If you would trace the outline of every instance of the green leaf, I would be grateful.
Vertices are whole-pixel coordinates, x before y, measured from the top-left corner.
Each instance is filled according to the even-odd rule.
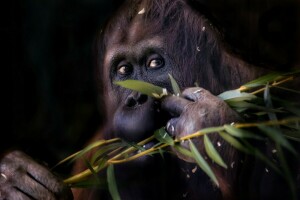
[[[120,147],[121,147],[125,146],[121,143],[113,143],[106,146],[102,146],[104,147],[100,148],[94,152],[92,157],[91,159],[91,163],[93,164],[104,157],[106,157],[109,152],[114,150]]]
[[[269,85],[268,83],[265,87],[264,94],[264,100],[266,108],[271,109],[273,109],[273,104],[271,98]],[[277,117],[275,113],[273,112],[267,112],[270,120],[277,120]]]
[[[122,87],[136,91],[149,96],[156,98],[160,98],[165,95],[167,95],[166,93],[166,89],[164,89],[158,86],[143,81],[135,80],[127,80],[123,81],[118,81],[113,83]]]
[[[249,88],[265,85],[269,82],[271,82],[276,80],[280,77],[283,76],[276,72],[274,72],[269,74],[268,74],[264,76],[262,76],[258,78],[243,85],[245,87]]]
[[[137,149],[137,150],[144,151],[145,151],[145,147],[144,149],[141,145],[139,145],[133,142],[124,141],[129,147],[133,147]]]
[[[272,109],[266,108],[266,107],[251,103],[242,101],[237,101],[237,102],[229,100],[227,101],[226,102],[226,103],[235,109],[235,108],[244,109],[253,109],[261,111],[272,112],[283,112],[280,110],[276,109]]]
[[[243,138],[250,138],[255,139],[262,140],[263,138],[257,135],[256,134],[246,130],[236,128],[236,127],[229,125],[224,125],[224,127],[226,131],[227,132],[231,135],[236,137]]]
[[[257,98],[255,95],[243,92],[241,92],[238,90],[229,90],[231,91],[226,91],[218,95],[221,99],[225,101],[229,100],[234,101],[242,101],[249,100],[247,101]]]
[[[168,74],[170,79],[173,91],[174,94],[178,96],[182,93],[181,92],[179,86],[176,81],[171,74]]]
[[[207,153],[208,156],[215,162],[219,165],[227,169],[227,166],[217,151],[214,147],[212,143],[207,135],[204,135],[204,141],[205,149]]]
[[[117,186],[114,173],[114,167],[113,165],[109,165],[107,169],[107,179],[109,191],[111,195],[113,200],[121,200],[117,187]]]
[[[299,142],[300,142],[300,133],[299,129],[298,131],[295,131],[283,130],[283,135],[287,138],[291,140],[293,140]]]
[[[193,156],[192,152],[186,149],[178,144],[177,144],[173,146],[175,147],[174,148],[180,153],[188,157],[194,158],[193,157]]]
[[[154,135],[157,140],[163,143],[164,143],[168,144],[172,146],[174,145],[174,141],[165,130],[164,126],[163,128],[161,128],[155,131]]]
[[[222,126],[218,127],[213,127],[205,128],[198,131],[202,133],[204,134],[216,132],[223,131],[224,129],[224,127]]]
[[[230,133],[220,132],[219,133],[219,134],[221,137],[235,148],[243,152],[247,153],[251,153],[248,148],[247,148],[241,143],[236,139],[230,135],[228,134]]]
[[[279,144],[287,149],[294,154],[297,155],[296,151],[295,150],[282,134],[281,131],[276,128],[274,128],[262,125],[259,125],[258,128],[265,134],[275,142]]]
[[[81,157],[88,152],[97,147],[99,147],[108,143],[104,140],[100,140],[95,142],[94,142],[82,149],[71,161],[75,161],[77,159]]]
[[[199,166],[211,179],[218,187],[219,185],[218,181],[215,175],[209,165],[201,155],[200,153],[195,146],[191,140],[189,140],[189,144],[191,152],[193,156],[193,157]]]
[[[276,146],[276,148],[278,152],[278,157],[283,169],[284,174],[284,178],[285,178],[289,186],[289,187],[291,194],[292,199],[296,200],[297,198],[297,194],[296,183],[295,183],[290,170],[291,170],[287,163],[287,162],[281,147],[278,143]]]
[[[83,160],[85,161],[85,164],[92,173],[96,181],[98,181],[99,186],[101,183],[101,182],[98,175],[97,176],[97,172],[96,172],[91,164],[91,162],[90,164],[87,160]]]

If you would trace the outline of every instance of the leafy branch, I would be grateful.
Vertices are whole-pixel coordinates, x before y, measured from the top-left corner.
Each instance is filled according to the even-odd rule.
[[[213,162],[226,169],[229,167],[219,154],[209,137],[212,133],[217,134],[233,147],[242,152],[255,156],[263,161],[276,172],[285,177],[290,186],[291,191],[295,199],[295,187],[286,161],[282,152],[282,148],[288,151],[293,155],[298,156],[298,154],[288,140],[300,141],[300,114],[299,103],[285,102],[275,97],[271,97],[270,92],[270,88],[276,88],[299,94],[300,92],[282,86],[284,83],[292,81],[300,72],[299,71],[285,74],[276,73],[272,73],[259,78],[243,85],[239,89],[227,91],[218,96],[226,102],[230,106],[242,115],[247,116],[255,116],[255,119],[259,119],[263,116],[263,121],[250,122],[231,124],[227,124],[217,127],[208,127],[181,138],[173,138],[169,136],[164,127],[158,130],[150,137],[136,144],[129,143],[118,138],[107,140],[101,140],[91,144],[80,151],[68,157],[58,164],[79,159],[90,153],[92,154],[91,159],[87,163],[88,169],[63,181],[73,187],[78,186],[79,183],[88,179],[91,175],[95,175],[107,168],[108,182],[110,191],[114,199],[119,199],[119,198],[113,174],[113,165],[119,164],[131,161],[143,156],[159,153],[168,152],[167,148],[171,146],[184,155],[193,159],[199,166],[211,179],[218,186],[218,181],[210,166],[195,146],[191,139],[203,136],[205,151],[208,156]],[[165,95],[173,95],[165,89],[145,82],[134,80],[128,80],[114,83],[128,89],[138,91],[154,98],[161,98]],[[258,140],[264,140],[268,139],[273,141],[278,152],[278,158],[281,164],[281,168],[258,149],[248,142],[249,139]],[[180,95],[180,88],[174,79],[170,74],[170,78],[173,90],[173,94]],[[154,146],[148,149],[143,148],[145,145],[154,140],[159,141]],[[184,148],[179,144],[184,141],[188,142],[190,149]],[[258,134],[248,128],[254,128],[263,134]],[[278,119],[277,114],[284,114],[284,118]],[[257,95],[264,93],[263,97]],[[277,104],[273,108],[273,102]],[[265,115],[270,119],[264,119]]]

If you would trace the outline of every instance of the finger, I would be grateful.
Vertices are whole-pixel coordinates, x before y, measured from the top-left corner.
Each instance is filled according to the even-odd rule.
[[[52,193],[46,188],[45,187],[30,176],[26,174],[20,174],[20,176],[18,176],[18,182],[17,180],[14,184],[14,187],[27,196],[36,199],[46,199],[53,200],[55,199],[55,195]]]
[[[2,171],[2,172],[8,176],[14,177],[14,170],[15,171],[20,169],[20,167],[16,167],[17,166],[21,166],[21,167],[24,171],[23,173],[28,173],[28,175],[32,177],[32,180],[35,180],[45,187],[49,189],[51,191],[55,193],[59,193],[64,187],[63,183],[55,176],[45,167],[41,165],[36,162],[31,158],[25,154],[19,151],[13,151],[5,156],[2,160],[7,164],[2,167],[1,165]]]
[[[21,192],[16,188],[12,187],[7,190],[7,188],[1,188],[0,186],[0,200],[32,200],[33,198]]]
[[[175,136],[175,128],[178,121],[178,118],[171,118],[168,122],[167,121],[166,130],[170,136]]]
[[[192,102],[188,100],[177,96],[168,96],[163,99],[161,105],[163,110],[167,111],[168,112],[172,115],[175,116],[179,116],[183,111],[186,105],[187,105]]]
[[[189,88],[185,89],[182,93],[182,97],[183,97],[191,101],[194,101],[195,102],[200,100],[204,98],[204,96],[208,94],[209,92],[206,90],[202,88],[198,87],[192,87],[194,88]]]

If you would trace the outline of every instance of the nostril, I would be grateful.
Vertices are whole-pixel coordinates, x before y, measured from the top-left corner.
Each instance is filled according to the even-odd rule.
[[[132,93],[134,94],[130,94],[127,98],[125,102],[125,105],[128,107],[133,107],[144,104],[147,100],[148,99],[147,95],[146,95],[139,93]]]
[[[137,100],[138,104],[142,104],[146,102],[148,98],[148,96],[143,94],[140,94]]]
[[[133,107],[137,105],[137,101],[131,96],[127,98],[125,103],[127,107]]]

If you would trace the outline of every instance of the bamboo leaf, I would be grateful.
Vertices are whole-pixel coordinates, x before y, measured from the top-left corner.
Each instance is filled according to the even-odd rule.
[[[277,128],[274,128],[262,125],[259,125],[258,128],[265,134],[275,142],[279,144],[287,149],[294,154],[297,155],[296,151],[295,150],[282,134]]]
[[[223,132],[219,132],[219,134],[221,137],[235,148],[243,152],[247,153],[251,153],[248,148],[247,148],[243,145],[236,139],[227,133]]]
[[[219,185],[218,181],[215,175],[209,165],[201,155],[200,153],[195,146],[191,140],[189,140],[189,144],[191,152],[193,156],[193,157],[199,166],[211,179],[218,187]]]
[[[256,134],[246,130],[240,129],[230,125],[224,125],[224,127],[226,131],[227,132],[231,135],[236,137],[243,138],[250,138],[255,139],[262,140],[263,138],[257,135]]]
[[[108,145],[101,148],[94,152],[90,162],[93,164],[104,157],[106,157],[109,152],[118,148],[121,146],[123,146],[122,143],[114,143],[109,145]]]
[[[300,142],[300,133],[299,129],[298,131],[292,131],[284,130],[283,133],[284,136],[289,139],[292,140],[299,142]]]
[[[146,149],[140,145],[136,144],[133,142],[123,141],[127,144],[129,145],[127,146],[133,147],[138,150],[143,151]]]
[[[175,147],[174,148],[180,153],[188,157],[194,158],[193,157],[193,156],[192,152],[177,144],[173,146]]]
[[[269,85],[268,83],[265,87],[264,94],[264,100],[266,108],[271,109],[273,109],[273,104],[271,98]],[[270,119],[271,120],[277,120],[276,114],[273,112],[267,112]]]
[[[283,76],[276,72],[274,72],[269,74],[268,74],[264,76],[262,76],[258,78],[243,85],[243,86],[247,88],[251,88],[259,86],[265,85],[269,82],[275,81],[276,80],[280,77]]]
[[[202,133],[204,134],[216,132],[223,131],[224,129],[224,127],[222,126],[218,127],[213,127],[205,128],[198,131]]]
[[[109,165],[107,169],[107,179],[109,191],[111,195],[113,200],[121,200],[117,187],[117,184],[115,179],[114,170],[114,165]]]
[[[207,153],[208,156],[215,162],[219,165],[227,169],[227,166],[215,148],[207,135],[204,135],[204,141],[205,149]]]
[[[267,108],[264,106],[262,106],[255,104],[243,101],[239,101],[237,102],[229,100],[225,102],[233,108],[246,109],[244,110],[249,109],[253,109],[261,111],[272,112],[284,112],[278,109],[273,109]]]
[[[149,96],[156,98],[160,98],[164,95],[166,95],[166,90],[158,86],[143,81],[135,80],[127,80],[123,81],[118,81],[113,83],[122,87],[136,91]]]
[[[72,162],[81,157],[88,152],[95,148],[99,147],[103,145],[108,144],[111,142],[115,142],[120,140],[116,138],[117,139],[109,140],[111,141],[105,140],[99,140],[95,142],[92,143],[84,148],[73,157],[71,161],[72,161]]]
[[[292,93],[300,94],[300,91],[288,88],[279,86],[273,86],[276,88],[283,90],[288,91]]]
[[[178,96],[182,93],[181,92],[178,84],[171,74],[168,74],[170,79],[173,91],[174,94]]]
[[[174,141],[165,130],[164,128],[159,128],[161,129],[156,130],[154,134],[155,138],[159,141],[163,143],[169,144],[169,145],[173,146],[174,145]]]
[[[243,92],[241,92],[241,91],[237,89],[235,90],[226,91],[218,95],[221,99],[225,101],[229,100],[234,101],[242,101],[249,100],[247,101],[257,98],[255,95]]]
[[[278,157],[283,169],[284,174],[284,178],[285,178],[289,186],[289,187],[291,194],[292,199],[296,200],[297,198],[297,192],[296,185],[293,178],[289,167],[286,161],[286,159],[284,155],[283,151],[280,145],[278,144],[277,143],[276,148],[278,151]]]
[[[97,182],[98,180],[98,183],[100,186],[101,182],[98,176],[96,171],[94,169],[92,165],[86,160],[84,160],[85,162],[85,164],[92,173],[92,174],[94,177]]]

